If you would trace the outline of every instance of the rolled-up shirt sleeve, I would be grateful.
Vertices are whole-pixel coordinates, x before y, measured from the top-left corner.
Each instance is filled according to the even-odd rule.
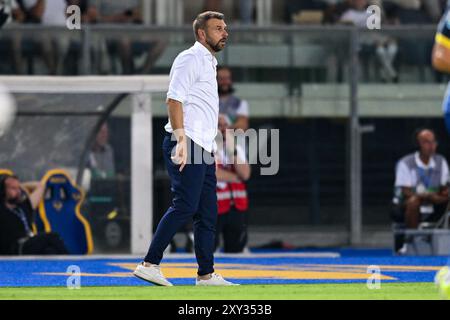
[[[184,54],[178,56],[175,60],[172,66],[170,73],[170,80],[169,89],[167,93],[167,99],[172,99],[178,101],[183,104],[188,96],[191,86],[196,82],[198,70],[196,58],[194,54]]]
[[[447,186],[449,183],[449,169],[447,161],[444,158],[442,165],[441,183],[441,186]]]
[[[406,164],[401,161],[397,164],[396,169],[395,187],[413,187],[413,185],[411,175]]]

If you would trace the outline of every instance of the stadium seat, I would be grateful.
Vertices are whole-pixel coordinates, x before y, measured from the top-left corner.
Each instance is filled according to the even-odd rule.
[[[8,169],[0,169],[0,176],[4,176],[5,175],[10,176],[14,174],[13,171],[12,171]]]
[[[43,177],[42,181],[46,184],[46,189],[44,198],[39,205],[39,214],[36,220],[36,223],[39,231],[51,232],[55,232],[59,234],[63,240],[70,254],[90,254],[93,250],[93,244],[90,224],[81,214],[80,209],[84,201],[85,196],[83,190],[78,187],[72,180],[69,174],[63,170],[51,170]]]

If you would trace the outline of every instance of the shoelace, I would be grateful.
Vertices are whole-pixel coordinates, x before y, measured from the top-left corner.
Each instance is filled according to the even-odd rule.
[[[159,265],[152,265],[152,267],[153,267],[158,271],[159,275],[163,276],[162,275],[161,268]],[[144,263],[141,264],[145,267]]]
[[[222,276],[218,274],[214,273],[212,274],[212,278],[215,278],[222,281],[227,282],[229,281],[224,280]]]

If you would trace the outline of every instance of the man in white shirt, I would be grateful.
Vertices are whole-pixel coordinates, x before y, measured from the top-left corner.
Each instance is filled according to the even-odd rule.
[[[169,121],[165,128],[166,134],[163,144],[163,155],[171,181],[171,189],[173,193],[172,205],[161,220],[158,226],[148,252],[142,263],[137,266],[134,275],[153,284],[164,286],[172,285],[162,274],[159,266],[165,250],[177,231],[193,218],[195,253],[199,267],[197,274],[196,285],[233,285],[214,272],[214,253],[217,216],[216,173],[213,153],[216,149],[215,138],[217,134],[219,103],[216,75],[217,61],[214,54],[224,49],[228,35],[223,13],[207,11],[198,15],[193,25],[196,41],[194,45],[178,55],[173,64],[170,74],[170,82],[167,98]]]
[[[402,158],[397,164],[396,173],[395,187],[397,191],[398,207],[400,208],[392,218],[397,222],[405,222],[407,228],[417,228],[421,221],[434,222],[438,220],[445,211],[448,200],[448,188],[449,170],[447,161],[444,157],[436,153],[437,143],[434,132],[430,129],[421,129],[416,132],[415,137],[419,150]]]

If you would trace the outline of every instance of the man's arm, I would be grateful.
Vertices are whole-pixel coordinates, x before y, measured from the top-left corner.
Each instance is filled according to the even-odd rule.
[[[183,114],[183,110],[182,103],[178,101],[169,98],[167,99],[168,113],[173,132],[177,141],[176,152],[172,159],[176,164],[180,164],[180,173],[186,165],[187,159],[187,143],[185,134],[184,129]]]
[[[447,186],[445,186],[440,188],[439,192],[431,193],[427,194],[425,198],[425,200],[430,202],[434,204],[443,204],[447,202],[448,202],[449,191]]]
[[[402,187],[402,193],[406,200],[413,196],[417,196],[423,202],[430,202],[433,204],[442,204],[447,202],[448,200],[449,192],[448,187],[445,186],[440,188],[439,192],[429,193],[419,194],[415,194],[411,188],[406,187]]]
[[[36,0],[33,6],[29,8],[28,12],[30,16],[31,18],[32,16],[33,21],[40,22],[44,13],[46,2],[45,0]]]
[[[241,181],[247,181],[250,177],[251,173],[251,169],[249,163],[239,164],[238,165],[237,160],[234,165],[235,170],[237,175]]]
[[[28,182],[22,184],[22,187],[29,192],[29,199],[33,210],[37,209],[44,195],[45,191],[45,184],[41,182]]]
[[[250,178],[251,172],[251,168],[246,159],[245,151],[238,145],[235,144],[234,136],[231,131],[227,130],[225,134],[226,136],[225,140],[225,144],[227,155],[232,158],[230,160],[233,164],[237,177],[239,181],[246,181]]]
[[[232,127],[234,129],[241,129],[244,131],[246,131],[248,129],[249,125],[249,120],[247,116],[237,116],[237,117],[236,121]]]
[[[251,168],[246,159],[246,155],[244,150],[239,146],[237,146],[236,149],[236,154],[234,158],[234,168],[236,172],[237,175],[241,181],[246,181],[250,178],[251,172]]]
[[[249,124],[249,106],[247,101],[245,100],[241,100],[240,104],[237,110],[237,116],[236,121],[232,127],[234,129],[241,129],[244,131],[248,130]]]
[[[26,16],[24,12],[21,9],[16,2],[13,1],[13,5],[11,14],[15,22],[23,23],[25,20]]]
[[[402,193],[403,196],[406,200],[415,195],[416,195],[413,191],[413,189],[409,187],[401,187]]]
[[[190,89],[194,83],[198,75],[198,70],[195,57],[193,54],[180,54],[175,60],[172,66],[170,74],[171,79],[166,101],[168,108],[168,113],[173,132],[177,141],[176,152],[172,159],[175,163],[180,164],[180,172],[182,171],[187,162],[187,143],[184,129],[183,104],[187,97]]]
[[[240,182],[240,180],[237,174],[223,169],[221,168],[217,168],[216,171],[216,177],[218,181],[227,182]]]

